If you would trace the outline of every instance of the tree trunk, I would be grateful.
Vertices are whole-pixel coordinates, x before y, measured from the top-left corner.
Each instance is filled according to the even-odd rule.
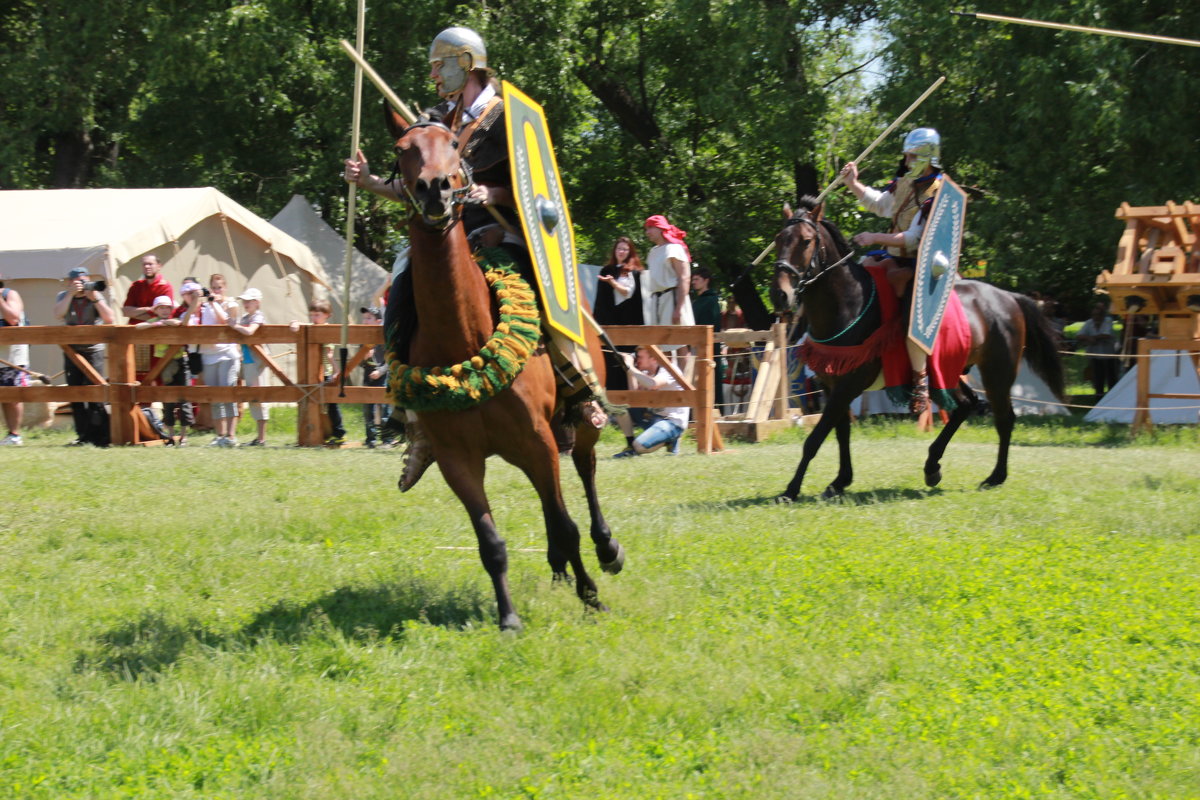
[[[81,131],[60,132],[52,135],[52,146],[54,150],[51,184],[54,188],[83,188],[90,176],[93,150],[93,144],[89,132]]]

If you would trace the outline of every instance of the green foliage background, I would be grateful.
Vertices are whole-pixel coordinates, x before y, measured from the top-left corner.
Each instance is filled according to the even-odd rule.
[[[911,120],[941,130],[947,169],[974,194],[965,258],[988,263],[989,279],[1006,286],[1059,294],[1081,317],[1096,274],[1110,264],[1120,226],[1111,215],[1122,200],[1138,206],[1192,198],[1200,179],[1197,114],[1188,79],[1200,71],[1200,51],[1190,48],[985,23],[949,15],[943,5],[878,0],[802,2],[795,0],[505,0],[486,2],[415,1],[369,7],[366,55],[401,95],[420,107],[431,102],[425,53],[433,34],[449,24],[469,24],[485,35],[494,67],[544,104],[554,133],[583,257],[603,260],[613,236],[639,232],[643,217],[664,212],[687,231],[695,257],[727,276],[735,274],[772,238],[782,200],[818,190],[941,73],[949,80]],[[312,199],[335,227],[342,224],[345,191],[336,168],[348,149],[353,69],[335,43],[354,36],[354,3],[323,0],[232,2],[14,0],[0,7],[0,188],[215,186],[268,218],[298,192]],[[994,2],[990,12],[1200,39],[1200,6],[1156,0]],[[381,255],[396,243],[395,209],[373,200],[361,205],[357,244],[370,255]],[[386,172],[390,154],[376,91],[367,87],[362,136],[376,172]],[[829,203],[832,217],[849,231],[880,228],[842,191]],[[864,178],[879,185],[891,175],[900,133],[867,164]]]

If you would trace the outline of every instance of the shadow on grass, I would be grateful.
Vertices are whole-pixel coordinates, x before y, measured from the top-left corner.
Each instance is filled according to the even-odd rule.
[[[309,602],[282,600],[264,610],[238,631],[216,633],[197,620],[178,621],[159,611],[146,611],[139,619],[128,621],[95,637],[94,646],[78,654],[74,667],[77,672],[99,671],[124,680],[153,680],[179,660],[187,649],[197,647],[233,651],[249,650],[264,640],[295,644],[305,640],[342,637],[351,641],[371,641],[383,638],[403,639],[407,622],[416,621],[458,630],[470,624],[493,625],[492,599],[469,587],[448,590],[413,578],[391,584],[368,587],[341,587]]]
[[[943,493],[941,488],[925,489],[900,488],[857,491],[847,491],[841,496],[828,499],[821,497],[820,491],[809,494],[803,493],[791,504],[777,504],[778,494],[723,500],[703,501],[681,504],[679,508],[694,511],[716,511],[745,508],[796,505],[819,503],[823,504],[836,503],[848,505],[867,505],[923,499]]]

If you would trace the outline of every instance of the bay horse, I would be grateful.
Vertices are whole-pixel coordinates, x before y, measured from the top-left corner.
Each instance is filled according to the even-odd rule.
[[[538,344],[510,385],[479,404],[464,410],[425,410],[416,412],[445,481],[466,508],[477,538],[481,560],[494,585],[500,629],[520,629],[521,623],[510,596],[507,580],[507,551],[492,516],[484,485],[486,457],[495,453],[524,472],[540,497],[547,534],[549,563],[555,580],[568,580],[567,564],[573,572],[578,596],[591,609],[606,610],[581,558],[579,529],[566,510],[560,484],[559,451],[551,425],[556,408],[556,379],[546,349]],[[397,117],[388,122],[398,136],[395,147],[409,206],[410,267],[413,297],[420,316],[408,352],[408,364],[429,369],[471,361],[505,325],[480,266],[476,263],[461,223],[461,199],[470,177],[460,161],[453,133],[441,123],[419,122],[406,128]],[[600,510],[595,483],[595,445],[601,431],[583,422],[576,430],[572,459],[584,485],[591,518],[591,536],[602,571],[616,574],[624,564],[624,548],[613,538]],[[596,367],[603,382],[603,361],[597,358]],[[596,334],[590,331],[590,344],[596,344]]]
[[[862,265],[853,260],[850,245],[835,225],[823,217],[823,207],[807,196],[796,214],[784,205],[785,226],[775,238],[777,256],[770,296],[778,314],[802,310],[811,340],[847,346],[862,345],[882,324],[879,302],[871,302],[875,288],[873,278]],[[979,488],[997,487],[1005,482],[1010,441],[1015,417],[1010,397],[1022,354],[1059,400],[1063,399],[1064,379],[1053,330],[1032,299],[973,280],[958,280],[953,289],[961,301],[971,331],[967,367],[978,366],[1000,442],[995,467]],[[831,429],[835,430],[839,448],[840,471],[823,492],[825,498],[840,496],[854,479],[850,453],[850,402],[874,384],[883,366],[878,356],[841,375],[817,374],[826,391],[826,406],[819,422],[805,440],[800,463],[778,502],[791,502],[797,498],[808,466]],[[940,461],[951,438],[979,401],[977,395],[964,380],[952,392],[958,404],[928,451],[923,471],[926,486],[935,487],[942,479]]]

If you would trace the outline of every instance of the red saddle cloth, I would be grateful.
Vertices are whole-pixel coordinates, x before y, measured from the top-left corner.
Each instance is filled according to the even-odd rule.
[[[801,358],[816,372],[841,376],[876,358],[882,359],[885,386],[890,389],[907,389],[911,379],[911,369],[906,346],[907,337],[895,292],[886,278],[886,268],[882,266],[865,267],[875,283],[875,294],[880,304],[882,321],[879,329],[860,345],[844,346],[820,344],[808,339],[801,348]],[[950,402],[947,392],[957,386],[968,358],[971,342],[970,330],[960,299],[952,291],[928,365],[930,393],[939,393]],[[934,399],[944,408],[947,404],[935,395]]]

